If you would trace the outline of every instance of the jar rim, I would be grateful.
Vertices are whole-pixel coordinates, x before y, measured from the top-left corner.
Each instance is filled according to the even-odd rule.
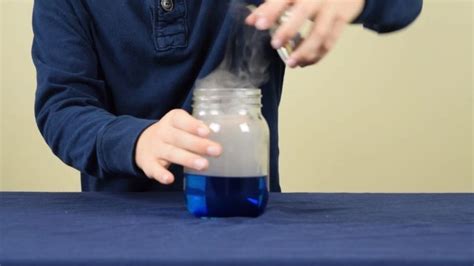
[[[203,88],[197,87],[196,90],[261,90],[258,88],[238,87],[233,88],[229,88],[223,87],[225,88],[215,87]]]
[[[205,108],[203,109],[223,108],[221,107],[232,108],[246,106],[262,107],[261,102],[262,94],[260,89],[254,88],[206,88],[202,89],[200,88],[194,90],[193,101],[192,107],[200,109]]]
[[[195,94],[208,93],[222,93],[235,92],[240,93],[238,92],[247,93],[252,95],[254,94],[256,95],[261,93],[261,90],[258,88],[196,88],[194,91]]]

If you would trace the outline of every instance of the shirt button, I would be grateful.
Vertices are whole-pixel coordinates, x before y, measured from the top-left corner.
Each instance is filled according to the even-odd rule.
[[[161,0],[161,7],[167,12],[169,12],[173,10],[174,6],[173,0]]]

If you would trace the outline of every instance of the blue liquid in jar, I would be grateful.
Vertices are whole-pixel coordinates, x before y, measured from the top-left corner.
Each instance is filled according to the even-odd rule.
[[[240,216],[255,217],[260,215],[264,212],[268,199],[267,180],[268,176],[246,177],[227,177],[209,176],[189,174],[184,173],[185,183],[184,188],[186,200],[187,208],[189,212],[198,217],[221,217]]]

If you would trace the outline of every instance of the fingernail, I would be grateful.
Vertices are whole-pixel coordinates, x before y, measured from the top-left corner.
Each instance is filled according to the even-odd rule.
[[[202,137],[206,137],[210,132],[208,128],[204,127],[199,127],[197,131],[198,131],[198,135]]]
[[[253,15],[250,15],[246,17],[245,22],[245,23],[249,25],[253,23],[250,22],[252,22],[251,17]]]
[[[264,30],[268,28],[268,22],[266,18],[261,17],[261,18],[258,19],[255,24],[255,27],[260,30]]]
[[[280,49],[278,48],[282,47],[282,41],[280,39],[276,39],[276,38],[272,40],[271,43],[271,44],[274,49]]]
[[[217,156],[221,154],[221,148],[218,146],[209,146],[207,149],[207,154],[211,156]]]
[[[289,58],[286,62],[286,64],[290,67],[295,67],[297,63],[295,59],[291,58]]]
[[[196,159],[194,162],[195,169],[200,170],[202,170],[207,167],[207,160],[203,159]]]
[[[167,184],[170,183],[171,179],[172,178],[168,175],[166,174],[162,176],[162,181]]]

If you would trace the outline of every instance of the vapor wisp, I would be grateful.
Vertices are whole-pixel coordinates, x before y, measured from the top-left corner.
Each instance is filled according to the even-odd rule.
[[[270,46],[269,48],[270,36],[268,31],[260,31],[245,24],[244,21],[246,17],[250,12],[248,8],[240,1],[232,1],[228,15],[231,16],[233,26],[230,32],[226,48],[225,56],[221,64],[212,72],[204,78],[196,81],[196,89],[205,88],[260,88],[268,79],[268,68],[270,63],[269,56]]]

